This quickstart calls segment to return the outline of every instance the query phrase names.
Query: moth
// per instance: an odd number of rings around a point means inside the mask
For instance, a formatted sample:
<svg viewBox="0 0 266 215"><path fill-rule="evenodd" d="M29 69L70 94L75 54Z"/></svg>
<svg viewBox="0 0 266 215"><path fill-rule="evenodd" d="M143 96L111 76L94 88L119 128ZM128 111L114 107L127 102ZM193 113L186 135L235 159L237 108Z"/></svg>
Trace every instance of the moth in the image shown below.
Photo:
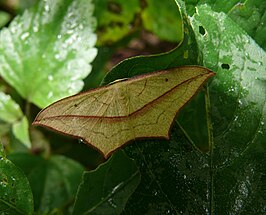
<svg viewBox="0 0 266 215"><path fill-rule="evenodd" d="M169 132L176 116L179 111L199 90L202 85L215 73L206 68L197 66L184 66L165 70L158 71L134 77L129 79L116 81L106 86L99 87L79 94L62 99L50 105L42 110L37 116L33 124L47 127L54 130L83 140L97 149L107 158L113 151L130 141L142 138L164 138L169 139Z"/></svg>

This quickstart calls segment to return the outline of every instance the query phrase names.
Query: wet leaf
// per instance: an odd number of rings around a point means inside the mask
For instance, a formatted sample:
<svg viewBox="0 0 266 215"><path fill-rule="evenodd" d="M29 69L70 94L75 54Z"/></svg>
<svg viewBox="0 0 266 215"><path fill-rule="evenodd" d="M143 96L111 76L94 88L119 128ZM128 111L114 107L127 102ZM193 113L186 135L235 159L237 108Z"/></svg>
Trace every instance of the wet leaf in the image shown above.
<svg viewBox="0 0 266 215"><path fill-rule="evenodd" d="M83 174L83 178L77 195L73 214L96 214L120 214L124 208L127 201L129 197L134 191L138 185L140 181L140 173L133 160L129 159L123 152L119 151L114 155L105 163L100 166L94 171L86 172Z"/></svg>
<svg viewBox="0 0 266 215"><path fill-rule="evenodd" d="M33 214L33 198L30 186L28 181L26 177L23 172L10 161L0 154L0 212L3 214L8 215Z"/></svg>
<svg viewBox="0 0 266 215"><path fill-rule="evenodd" d="M223 0L195 0L186 2L190 12L191 17L196 12L195 7L206 4L212 7L213 12L223 12L229 16L239 27L244 29L265 51L266 49L266 41L265 37L266 31L266 15L265 11L266 7L266 2L263 0L229 0L231 1Z"/></svg>
<svg viewBox="0 0 266 215"><path fill-rule="evenodd" d="M193 110L206 115L205 121L195 117L193 124L197 124L196 128L200 126L208 126L207 139L208 153L201 152L192 143L191 138L197 131L194 126L184 128L183 124L174 124L171 133L170 141L154 140L137 141L125 148L126 153L136 161L142 176L140 184L129 200L123 214L222 214L226 213L239 214L263 214L265 210L264 192L265 176L265 142L266 136L265 77L265 52L248 35L223 13L216 13L206 6L198 8L198 13L192 19L203 56L205 66L212 68L217 74L204 92L205 105L195 105ZM133 71L135 59L130 59L120 64L117 68L127 68L127 71ZM109 74L109 77L131 76L131 72L126 72L114 70L115 74ZM148 58L137 59L140 64L145 59L148 66L150 62ZM199 31L201 25L206 34L202 35Z"/></svg>
<svg viewBox="0 0 266 215"><path fill-rule="evenodd" d="M43 107L60 98L79 92L83 86L83 79L88 75L91 69L90 63L94 58L96 54L96 50L94 47L96 37L93 31L95 27L95 20L92 16L93 10L93 6L90 1L82 0L73 1L69 0L65 1L61 0L48 0L46 1L41 1L34 7L24 12L22 16L16 17L8 27L1 30L0 35L0 75L24 98L40 107Z"/></svg>
<svg viewBox="0 0 266 215"><path fill-rule="evenodd" d="M198 36L200 46L205 56L204 61L205 65L217 71L217 75L210 87L210 99L212 107L211 117L213 124L213 138L214 148L211 156L213 168L213 198L214 202L212 206L216 213L220 213L225 210L235 213L240 213L244 214L253 213L261 213L263 210L263 193L261 192L264 174L263 165L266 162L262 155L265 150L265 133L266 111L265 107L266 101L266 87L265 83L266 79L266 53L255 42L252 38L248 35L223 13L216 13L206 6L202 6L198 8L198 14L194 16L194 28L197 29L201 26L205 29L206 34Z"/></svg>
<svg viewBox="0 0 266 215"><path fill-rule="evenodd" d="M27 177L30 183L32 190L34 198L34 205L35 211L44 214L51 213L55 210L64 214L71 214L72 206L74 202L74 198L77 191L78 185L81 179L82 173L84 169L81 165L74 161L65 157L57 155L53 156L47 160L40 157L27 154L17 153L15 154L11 154L8 158L23 170Z"/></svg>

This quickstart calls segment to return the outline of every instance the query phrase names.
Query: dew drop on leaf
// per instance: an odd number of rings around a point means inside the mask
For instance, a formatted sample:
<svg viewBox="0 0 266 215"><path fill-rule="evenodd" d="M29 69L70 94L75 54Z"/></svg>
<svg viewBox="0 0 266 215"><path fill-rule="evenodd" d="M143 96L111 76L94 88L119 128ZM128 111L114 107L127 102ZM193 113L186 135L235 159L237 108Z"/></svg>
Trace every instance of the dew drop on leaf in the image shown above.
<svg viewBox="0 0 266 215"><path fill-rule="evenodd" d="M39 29L38 26L34 26L33 29L33 30L35 33L38 32Z"/></svg>
<svg viewBox="0 0 266 215"><path fill-rule="evenodd" d="M50 98L53 96L53 92L51 91L49 92L47 97Z"/></svg>
<svg viewBox="0 0 266 215"><path fill-rule="evenodd" d="M53 81L54 78L53 77L50 73L48 76L48 80L51 81Z"/></svg>
<svg viewBox="0 0 266 215"><path fill-rule="evenodd" d="M49 12L50 10L50 8L48 4L46 4L44 8L46 12Z"/></svg>
<svg viewBox="0 0 266 215"><path fill-rule="evenodd" d="M20 40L25 40L28 36L29 38L30 33L29 35L29 32L26 32L22 34L20 38L22 39Z"/></svg>

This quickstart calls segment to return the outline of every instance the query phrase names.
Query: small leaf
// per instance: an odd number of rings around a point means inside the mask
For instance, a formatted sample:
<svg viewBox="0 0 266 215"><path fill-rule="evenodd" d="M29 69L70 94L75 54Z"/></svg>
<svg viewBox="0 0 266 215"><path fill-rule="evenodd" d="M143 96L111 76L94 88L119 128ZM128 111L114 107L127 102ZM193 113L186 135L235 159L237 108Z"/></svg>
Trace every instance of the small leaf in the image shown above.
<svg viewBox="0 0 266 215"><path fill-rule="evenodd" d="M199 67L188 66L186 67L179 67L151 73L145 75L122 81L118 81L110 85L92 90L70 97L66 98L51 105L41 111L35 119L34 124L45 126L66 134L81 138L101 151L106 158L115 150L131 140L156 137L168 139L171 126L177 113L196 93L199 89L214 73L205 68Z"/></svg>
<svg viewBox="0 0 266 215"><path fill-rule="evenodd" d="M18 153L16 154L10 154L9 159L22 169L27 176L31 186L34 198L34 206L35 210L42 214L48 214L52 212L55 208L62 211L63 214L68 214L72 211L70 206L74 203L74 197L81 179L82 173L84 169L80 164L72 160L65 157L56 155L47 160L40 157L27 154Z"/></svg>
<svg viewBox="0 0 266 215"><path fill-rule="evenodd" d="M95 20L92 16L93 8L91 1L83 0L78 0L74 1L68 0L49 0L45 1L41 1L34 7L24 12L22 16L19 16L14 19L8 28L4 28L0 33L0 75L24 98L40 107L43 107L60 98L79 92L83 86L82 80L90 73L91 67L90 63L94 59L96 52L94 45L96 41L96 36L93 32L95 25Z"/></svg>
<svg viewBox="0 0 266 215"><path fill-rule="evenodd" d="M26 177L20 169L16 167L13 163L4 157L0 155L0 210L1 214L10 215L33 214L33 198L30 186L28 181Z"/></svg>
<svg viewBox="0 0 266 215"><path fill-rule="evenodd" d="M118 151L104 164L100 166L94 171L86 172L83 174L83 178L77 195L73 215L86 214L120 214L124 208L127 201L130 196L134 191L138 185L140 181L140 174L134 162L130 159L122 152Z"/></svg>
<svg viewBox="0 0 266 215"><path fill-rule="evenodd" d="M29 148L31 147L31 143L29 137L29 126L27 118L24 116L21 120L13 124L12 129L14 136L20 141L27 147Z"/></svg>
<svg viewBox="0 0 266 215"><path fill-rule="evenodd" d="M29 135L29 130L28 132L29 126L28 121L26 117L23 114L18 104L14 101L12 99L9 95L5 94L2 92L0 92L0 120L1 120L8 124L12 125L12 131L15 137L28 148L31 146Z"/></svg>
<svg viewBox="0 0 266 215"><path fill-rule="evenodd" d="M14 101L13 100L10 95L8 95L2 92L0 92L0 120L4 121L8 123L13 123L23 117L23 114L18 104Z"/></svg>

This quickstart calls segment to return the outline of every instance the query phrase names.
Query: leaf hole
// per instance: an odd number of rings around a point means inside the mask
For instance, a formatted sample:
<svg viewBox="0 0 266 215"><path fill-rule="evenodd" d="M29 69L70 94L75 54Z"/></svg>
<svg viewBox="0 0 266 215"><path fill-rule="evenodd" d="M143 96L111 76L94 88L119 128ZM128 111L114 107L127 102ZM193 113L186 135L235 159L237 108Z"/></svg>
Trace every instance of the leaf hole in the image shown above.
<svg viewBox="0 0 266 215"><path fill-rule="evenodd" d="M165 82L168 82L168 78L165 78Z"/></svg>
<svg viewBox="0 0 266 215"><path fill-rule="evenodd" d="M78 105L76 104L74 104L74 107L78 107Z"/></svg>
<svg viewBox="0 0 266 215"><path fill-rule="evenodd" d="M221 68L224 69L229 70L230 68L229 64L227 64L223 63L222 65L221 63Z"/></svg>
<svg viewBox="0 0 266 215"><path fill-rule="evenodd" d="M199 32L201 35L205 35L206 33L205 28L203 26L199 26Z"/></svg>

